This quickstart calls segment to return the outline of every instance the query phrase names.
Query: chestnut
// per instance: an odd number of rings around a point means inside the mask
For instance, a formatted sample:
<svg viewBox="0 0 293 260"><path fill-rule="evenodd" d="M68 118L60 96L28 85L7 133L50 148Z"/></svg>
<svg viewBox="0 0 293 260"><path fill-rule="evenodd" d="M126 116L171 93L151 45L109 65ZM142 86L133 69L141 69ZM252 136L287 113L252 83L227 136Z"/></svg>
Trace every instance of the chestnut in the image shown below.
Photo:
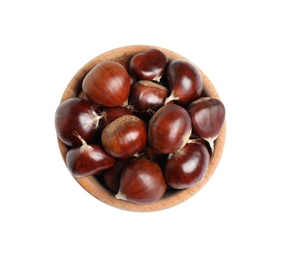
<svg viewBox="0 0 293 260"><path fill-rule="evenodd" d="M90 100L98 105L105 107L126 106L130 89L130 79L129 75L127 71L120 63L113 61L105 61L98 64L87 74L83 80L82 85L82 89L85 94L88 98Z"/></svg>
<svg viewBox="0 0 293 260"><path fill-rule="evenodd" d="M140 158L136 158L129 162L122 172L121 176L119 192L116 194L116 198L132 202L138 204L147 204L152 203L160 199L164 194L166 190L167 186L161 169L158 164L146 158L142 157Z"/></svg>
<svg viewBox="0 0 293 260"><path fill-rule="evenodd" d="M225 117L225 108L222 102L218 99L210 97L202 97L192 102L187 108L187 110L191 118L193 132L195 133L208 142L213 152L214 146L214 141L217 137L224 123Z"/></svg>
<svg viewBox="0 0 293 260"><path fill-rule="evenodd" d="M161 51L157 49L150 49L143 52L135 54L130 61L129 68L130 73L132 74L139 79L151 80L159 82L164 73L165 72L168 61L168 59L165 54Z"/></svg>
<svg viewBox="0 0 293 260"><path fill-rule="evenodd" d="M184 147L173 153L169 155L164 168L164 174L167 184L171 187L175 189L183 189L191 187L197 183L202 180L207 171L209 164L210 157L209 152L207 148L204 143L200 142L196 142L194 143L187 143Z"/></svg>
<svg viewBox="0 0 293 260"><path fill-rule="evenodd" d="M89 102L85 100L78 97L73 97L66 100L59 104L55 113L55 127L57 135L63 143L69 146L79 146L81 142L76 133L80 136L87 142L91 141L96 133L99 123L100 117L93 109Z"/></svg>
<svg viewBox="0 0 293 260"><path fill-rule="evenodd" d="M191 102L200 97L203 91L203 81L200 72L195 65L188 61L179 59L175 59L169 63L167 71L167 75L169 84L169 87L171 91L171 95L166 99L166 105L169 101L173 100L177 103L181 105L187 105Z"/></svg>
<svg viewBox="0 0 293 260"><path fill-rule="evenodd" d="M190 116L184 108L178 105L174 104L167 104L159 109L152 117L149 123L148 138L148 142L150 146L160 154L166 154L173 153L184 146L189 139L192 131L191 122Z"/></svg>
<svg viewBox="0 0 293 260"><path fill-rule="evenodd" d="M76 134L82 144L80 147L76 147L69 150L66 155L66 163L67 167L71 173L75 177L84 177L96 174L100 174L104 170L110 168L114 164L115 160L114 158L105 152L102 146L94 144L89 146L80 135Z"/></svg>
<svg viewBox="0 0 293 260"><path fill-rule="evenodd" d="M125 115L115 120L106 126L102 132L101 138L102 144L105 150L111 155L116 158L128 158L143 150L144 147L147 141L147 135L146 126L143 120L136 116L132 115Z"/></svg>
<svg viewBox="0 0 293 260"><path fill-rule="evenodd" d="M154 82L146 80L141 80L134 83L131 87L128 101L129 105L133 106L133 109L137 115L141 117L146 119L146 122L154 114L156 110L163 106L168 93L167 88Z"/></svg>

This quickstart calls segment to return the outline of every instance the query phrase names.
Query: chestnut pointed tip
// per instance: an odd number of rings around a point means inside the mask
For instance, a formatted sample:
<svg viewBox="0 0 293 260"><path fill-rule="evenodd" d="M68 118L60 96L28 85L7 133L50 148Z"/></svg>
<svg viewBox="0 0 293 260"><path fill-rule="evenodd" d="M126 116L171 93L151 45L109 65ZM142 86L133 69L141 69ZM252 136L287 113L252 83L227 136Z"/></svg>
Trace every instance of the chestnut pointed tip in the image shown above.
<svg viewBox="0 0 293 260"><path fill-rule="evenodd" d="M162 76L160 75L158 75L154 77L153 80L153 81L158 82L160 82Z"/></svg>
<svg viewBox="0 0 293 260"><path fill-rule="evenodd" d="M122 193L121 193L120 189L117 194L115 196L116 199L123 200L127 201L127 200L126 196Z"/></svg>
<svg viewBox="0 0 293 260"><path fill-rule="evenodd" d="M217 136L213 137L207 138L202 138L208 142L211 149L212 153L214 152L214 142L217 138Z"/></svg>
<svg viewBox="0 0 293 260"><path fill-rule="evenodd" d="M175 100L179 100L179 98L177 95L176 97L174 91L172 91L170 95L165 99L165 103L164 104L166 105Z"/></svg>

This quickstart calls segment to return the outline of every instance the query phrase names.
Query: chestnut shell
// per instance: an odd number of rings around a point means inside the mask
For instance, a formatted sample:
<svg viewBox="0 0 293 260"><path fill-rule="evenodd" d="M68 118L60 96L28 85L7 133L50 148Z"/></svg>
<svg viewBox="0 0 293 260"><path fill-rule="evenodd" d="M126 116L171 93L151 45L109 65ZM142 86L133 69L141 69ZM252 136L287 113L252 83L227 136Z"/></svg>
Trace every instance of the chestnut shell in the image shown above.
<svg viewBox="0 0 293 260"><path fill-rule="evenodd" d="M226 136L226 123L225 121L215 142L215 146L213 154L210 161L209 167L205 176L199 183L192 187L187 189L175 191L173 190L167 190L163 198L156 202L148 205L139 205L116 199L114 194L108 189L100 179L93 176L75 179L83 188L93 196L104 203L119 209L138 212L149 212L167 209L175 206L187 200L196 194L208 181L214 173L221 159L223 153ZM106 60L114 60L125 66L128 66L130 60L133 55L151 48L157 48L165 53L169 60L180 59L188 60L185 57L170 50L160 47L148 45L130 45L113 49L99 55L88 62L74 75L64 91L60 101L61 102L71 97L80 96L84 95L81 88L83 79L90 70L97 64ZM201 73L203 81L203 95L214 97L220 99L220 96L212 83L204 73L199 69ZM65 157L68 150L68 147L57 137L58 144L60 152L65 163Z"/></svg>

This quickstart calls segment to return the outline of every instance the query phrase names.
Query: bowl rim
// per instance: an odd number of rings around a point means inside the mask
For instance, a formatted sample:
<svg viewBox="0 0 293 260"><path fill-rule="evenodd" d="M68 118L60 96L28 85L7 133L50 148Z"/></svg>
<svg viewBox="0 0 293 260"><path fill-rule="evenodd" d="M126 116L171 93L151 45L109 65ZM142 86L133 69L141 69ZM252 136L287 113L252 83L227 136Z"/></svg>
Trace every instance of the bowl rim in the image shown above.
<svg viewBox="0 0 293 260"><path fill-rule="evenodd" d="M146 205L140 205L130 202L116 199L113 193L98 181L96 177L92 176L78 178L72 177L78 182L80 186L95 198L106 204L119 209L138 212L146 212L157 211L173 207L187 200L193 196L207 183L214 173L219 163L223 153L226 136L226 118L218 136L214 144L214 151L211 157L208 169L204 177L200 182L189 188L181 190L177 190L172 193L166 193L159 201ZM205 95L220 99L220 96L212 83L201 69L196 64L179 54L165 48L151 45L129 45L127 46L119 47L105 52L88 61L84 66L80 68L70 81L65 89L61 98L60 103L71 97L82 96L82 81L86 74L97 64L106 60L114 60L118 61L124 59L129 60L134 55L145 50L153 48L159 49L167 56L169 61L176 59L181 59L189 61L195 65L200 71L203 81ZM60 152L64 162L66 165L66 154L69 149L57 136L57 140Z"/></svg>

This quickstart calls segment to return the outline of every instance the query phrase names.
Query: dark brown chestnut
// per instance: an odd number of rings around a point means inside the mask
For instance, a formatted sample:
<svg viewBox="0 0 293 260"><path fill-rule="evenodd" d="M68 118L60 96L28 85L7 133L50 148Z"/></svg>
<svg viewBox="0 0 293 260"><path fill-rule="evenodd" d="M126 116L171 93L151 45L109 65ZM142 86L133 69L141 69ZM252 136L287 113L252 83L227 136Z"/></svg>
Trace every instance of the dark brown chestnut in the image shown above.
<svg viewBox="0 0 293 260"><path fill-rule="evenodd" d="M146 126L143 120L136 116L132 115L126 115L121 117L120 117L109 124L105 127L102 133L101 139L103 147L108 153L114 157L119 158L128 158L141 151L142 151L147 141L147 135Z"/></svg>
<svg viewBox="0 0 293 260"><path fill-rule="evenodd" d="M202 138L209 142L210 146L213 152L214 146L214 141L217 137L223 125L225 118L225 108L222 102L218 99L210 97L203 97L196 100L187 106L187 110L191 118L193 132L197 134Z"/></svg>
<svg viewBox="0 0 293 260"><path fill-rule="evenodd" d="M190 187L201 181L205 174L208 168L209 164L210 156L208 150L204 144L200 142L196 143L187 143L185 146L174 153L170 154L166 162L164 170L164 174L167 184L171 187L175 189L182 189Z"/></svg>
<svg viewBox="0 0 293 260"><path fill-rule="evenodd" d="M69 150L66 155L66 164L69 170L74 177L84 177L100 173L104 170L110 168L114 164L115 160L114 158L105 152L102 146L93 144L94 145L88 145L81 136L77 135L77 136L82 144L80 147L76 147Z"/></svg>
<svg viewBox="0 0 293 260"><path fill-rule="evenodd" d="M157 110L164 105L168 92L167 88L154 82L146 80L141 80L134 83L131 87L128 101L129 105L133 106L134 111L139 117L149 119L155 112Z"/></svg>
<svg viewBox="0 0 293 260"><path fill-rule="evenodd" d="M66 100L59 104L55 113L55 127L57 135L63 143L69 146L80 146L81 142L76 133L83 138L86 142L90 142L93 138L97 131L99 123L100 117L93 109L89 103L85 100L78 97L73 97Z"/></svg>
<svg viewBox="0 0 293 260"><path fill-rule="evenodd" d="M167 72L169 87L171 91L171 95L166 99L166 105L169 101L173 100L177 103L181 105L188 105L188 104L201 96L203 89L203 81L200 72L195 65L188 61L179 59L176 59L168 63L170 64L168 66Z"/></svg>
<svg viewBox="0 0 293 260"><path fill-rule="evenodd" d="M132 74L139 79L151 80L159 82L165 71L167 66L168 60L165 54L161 51L157 49L149 49L145 51L137 54L133 56L131 60L130 59L129 69L131 73Z"/></svg>
<svg viewBox="0 0 293 260"><path fill-rule="evenodd" d="M116 198L132 202L138 204L149 204L154 202L158 200L163 196L165 192L167 187L161 168L154 162L143 157L133 159L124 169L121 175L120 186L119 192L116 194Z"/></svg>
<svg viewBox="0 0 293 260"><path fill-rule="evenodd" d="M105 107L126 106L130 89L130 79L129 75L127 71L122 65L117 62L111 61L105 61L96 65L85 77L82 83L82 89L87 97L93 102L101 106Z"/></svg>
<svg viewBox="0 0 293 260"><path fill-rule="evenodd" d="M148 138L148 142L150 146L160 154L167 154L175 152L179 149L183 147L189 139L192 131L191 122L190 116L185 109L178 105L174 104L167 104L159 109L154 115L151 119L149 123Z"/></svg>

